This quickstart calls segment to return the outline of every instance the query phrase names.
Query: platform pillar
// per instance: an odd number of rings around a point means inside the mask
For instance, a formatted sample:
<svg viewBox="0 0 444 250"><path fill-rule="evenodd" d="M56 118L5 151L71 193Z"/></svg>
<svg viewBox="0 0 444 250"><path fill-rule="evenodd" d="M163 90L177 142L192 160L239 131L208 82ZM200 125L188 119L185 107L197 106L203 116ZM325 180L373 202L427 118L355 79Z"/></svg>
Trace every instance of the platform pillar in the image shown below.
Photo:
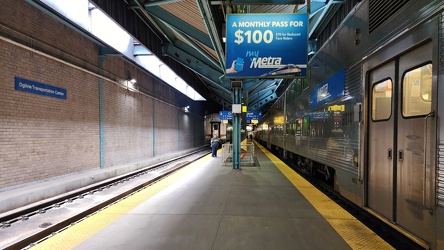
<svg viewBox="0 0 444 250"><path fill-rule="evenodd" d="M237 113L233 112L232 116L233 126L233 149L232 153L233 153L232 157L233 161L233 169L239 169L240 167L240 152L241 130L241 113ZM233 105L241 105L241 88L233 88Z"/></svg>

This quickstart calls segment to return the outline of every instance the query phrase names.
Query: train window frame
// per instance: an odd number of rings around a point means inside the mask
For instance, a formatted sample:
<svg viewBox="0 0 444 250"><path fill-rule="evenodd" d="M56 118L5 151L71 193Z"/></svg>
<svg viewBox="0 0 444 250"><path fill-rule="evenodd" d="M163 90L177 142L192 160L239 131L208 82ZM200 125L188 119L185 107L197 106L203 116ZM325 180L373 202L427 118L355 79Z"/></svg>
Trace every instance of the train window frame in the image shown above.
<svg viewBox="0 0 444 250"><path fill-rule="evenodd" d="M302 134L302 119L300 118L296 120L296 124L295 133L296 136L301 136Z"/></svg>
<svg viewBox="0 0 444 250"><path fill-rule="evenodd" d="M305 136L309 136L310 134L310 120L311 120L309 115L305 115L305 117L304 115L302 119L301 130L301 135Z"/></svg>
<svg viewBox="0 0 444 250"><path fill-rule="evenodd" d="M302 81L303 82L302 85L302 91L304 91L309 88L310 85L308 80L307 78L303 78Z"/></svg>
<svg viewBox="0 0 444 250"><path fill-rule="evenodd" d="M432 99L433 77L433 65L431 61L428 61L421 64L419 64L404 71L402 75L400 84L401 88L401 113L402 117L406 119L413 118L424 117L429 114L432 110ZM428 110L425 110L419 113L413 114L412 110L406 110L406 106L405 104L409 103L410 105L410 100L408 101L405 100L405 94L408 89L405 85L406 81L406 75L416 70L423 68L429 66L430 66L430 72L431 76L428 82L430 91L429 96L430 96L429 100L425 100L423 96L424 95L422 87L423 85L422 83L423 79L421 76L421 80L419 83L419 91L417 94L420 100L428 104ZM411 86L410 91L413 92L412 88ZM413 106L417 107L420 105L415 105ZM412 95L409 96L412 97ZM406 82L409 83L411 82Z"/></svg>
<svg viewBox="0 0 444 250"><path fill-rule="evenodd" d="M220 126L219 127L219 123L214 123L212 124L213 128L213 131L218 131Z"/></svg>
<svg viewBox="0 0 444 250"><path fill-rule="evenodd" d="M386 121L390 120L393 114L393 82L392 78L388 77L379 81L373 82L371 88L372 88L370 94L371 92L370 100L371 98L371 109L370 116L373 122ZM375 107L376 104L375 93L381 93L383 92L387 93L388 92L391 94L389 98L390 98L390 109L387 109L391 112L387 115L389 116L385 116L382 118L377 118L376 116L377 112L376 111L377 107ZM384 83L387 85L382 88L384 88L387 90L383 91L375 91L377 86ZM387 86L388 81L391 83L390 91L388 91L387 92L388 86ZM380 109L383 110L387 108L388 107L384 107Z"/></svg>
<svg viewBox="0 0 444 250"><path fill-rule="evenodd" d="M296 80L296 96L298 96L302 94L303 90L303 80L300 78Z"/></svg>

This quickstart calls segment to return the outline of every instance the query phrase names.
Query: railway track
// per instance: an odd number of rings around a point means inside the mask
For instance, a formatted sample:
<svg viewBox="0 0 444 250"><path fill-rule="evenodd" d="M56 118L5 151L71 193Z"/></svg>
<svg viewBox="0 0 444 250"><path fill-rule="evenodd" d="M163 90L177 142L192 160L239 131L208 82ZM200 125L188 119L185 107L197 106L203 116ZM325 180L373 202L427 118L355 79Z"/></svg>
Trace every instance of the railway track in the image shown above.
<svg viewBox="0 0 444 250"><path fill-rule="evenodd" d="M11 212L0 214L0 249L26 249L68 227L96 212L119 201L148 186L162 179L190 163L210 153L206 146L204 149L167 161L101 182L56 197L32 204L21 209L17 209Z"/></svg>

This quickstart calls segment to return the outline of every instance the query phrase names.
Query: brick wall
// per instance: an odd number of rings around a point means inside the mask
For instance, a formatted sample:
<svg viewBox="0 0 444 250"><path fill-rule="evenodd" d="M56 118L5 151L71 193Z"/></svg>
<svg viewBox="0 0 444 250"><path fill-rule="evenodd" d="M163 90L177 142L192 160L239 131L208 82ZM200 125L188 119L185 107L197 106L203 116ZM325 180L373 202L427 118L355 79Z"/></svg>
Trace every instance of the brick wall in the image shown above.
<svg viewBox="0 0 444 250"><path fill-rule="evenodd" d="M97 165L98 142L99 138L98 117L97 79L77 70L72 69L54 61L2 41L0 41L0 107L0 167L2 174L0 180L0 186L4 186L43 179L76 171L85 170ZM66 100L14 90L14 77L22 78L66 89L68 94Z"/></svg>
<svg viewBox="0 0 444 250"><path fill-rule="evenodd" d="M144 160L177 151L199 146L203 136L202 125L195 125L203 120L197 115L185 115L180 108L178 92L157 79L119 57L110 57L105 60L103 66L108 77L115 77L115 82L103 81L102 89L103 101L103 139L100 138L100 123L99 78L93 73L98 72L98 47L91 41L22 0L3 0L0 11L0 81L0 188L8 187L100 167L100 146L103 141L104 167ZM14 77L22 78L65 89L67 93L66 100L14 90ZM117 85L120 79L126 79L129 75L136 78L139 84L148 95L130 91ZM21 47L22 44L33 49Z"/></svg>

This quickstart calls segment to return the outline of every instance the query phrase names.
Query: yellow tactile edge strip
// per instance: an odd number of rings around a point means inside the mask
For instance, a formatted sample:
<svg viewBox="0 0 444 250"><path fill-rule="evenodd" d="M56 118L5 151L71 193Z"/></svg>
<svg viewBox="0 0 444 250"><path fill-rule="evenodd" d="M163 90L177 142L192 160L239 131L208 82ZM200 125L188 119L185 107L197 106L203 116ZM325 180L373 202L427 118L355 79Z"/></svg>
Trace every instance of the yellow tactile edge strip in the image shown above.
<svg viewBox="0 0 444 250"><path fill-rule="evenodd" d="M202 158L175 172L161 181L155 183L137 193L126 198L121 201L102 210L88 217L72 226L37 244L29 249L43 249L47 250L52 249L71 249L77 246L101 230L105 228L123 215L147 200L181 178L193 172L202 165L200 162L202 160L206 161L210 159L210 154Z"/></svg>
<svg viewBox="0 0 444 250"><path fill-rule="evenodd" d="M317 210L349 245L353 249L395 249L349 213L347 212L312 185L279 159L263 147L256 143L256 146L260 148L265 154L276 166Z"/></svg>

